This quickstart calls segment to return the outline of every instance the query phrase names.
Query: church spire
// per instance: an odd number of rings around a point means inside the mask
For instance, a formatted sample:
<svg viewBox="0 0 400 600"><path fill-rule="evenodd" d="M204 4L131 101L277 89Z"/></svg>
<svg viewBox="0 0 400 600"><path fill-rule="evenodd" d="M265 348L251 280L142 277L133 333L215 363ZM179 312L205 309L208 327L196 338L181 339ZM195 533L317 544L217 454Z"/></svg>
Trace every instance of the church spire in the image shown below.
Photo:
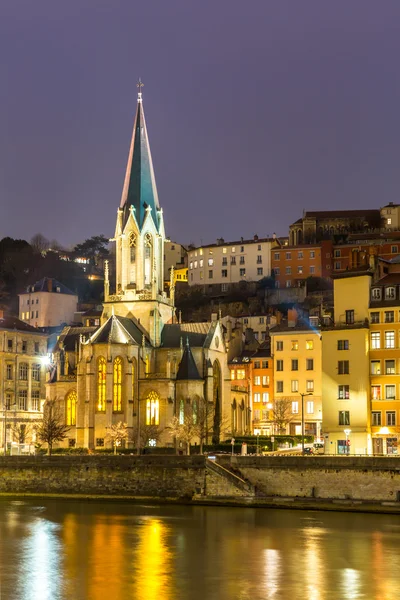
<svg viewBox="0 0 400 600"><path fill-rule="evenodd" d="M138 89L137 108L134 123L133 131L120 207L123 211L123 221L122 226L124 227L128 219L130 211L133 207L135 217L140 230L142 228L147 212L150 212L157 229L159 231L160 223L160 210L152 160L145 119L142 98L142 90L143 84L140 78L137 84Z"/></svg>

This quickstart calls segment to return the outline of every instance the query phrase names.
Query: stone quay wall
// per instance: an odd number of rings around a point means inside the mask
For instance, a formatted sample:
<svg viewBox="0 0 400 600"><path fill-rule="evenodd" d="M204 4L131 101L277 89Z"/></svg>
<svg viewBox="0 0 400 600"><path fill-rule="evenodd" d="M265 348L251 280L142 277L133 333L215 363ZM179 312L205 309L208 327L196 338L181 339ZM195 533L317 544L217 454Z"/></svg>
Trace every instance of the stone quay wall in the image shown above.
<svg viewBox="0 0 400 600"><path fill-rule="evenodd" d="M400 502L400 457L369 457L289 456L222 456L217 459L224 467L232 469L241 477L256 487L256 494L260 497L309 498L332 500L348 500L378 502Z"/></svg>

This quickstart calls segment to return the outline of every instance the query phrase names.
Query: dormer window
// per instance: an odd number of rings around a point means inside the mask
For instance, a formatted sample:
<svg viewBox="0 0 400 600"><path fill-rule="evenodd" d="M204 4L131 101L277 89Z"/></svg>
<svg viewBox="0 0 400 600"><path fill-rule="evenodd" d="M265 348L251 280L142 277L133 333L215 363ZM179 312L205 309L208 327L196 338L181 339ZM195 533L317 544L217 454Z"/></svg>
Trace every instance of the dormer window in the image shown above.
<svg viewBox="0 0 400 600"><path fill-rule="evenodd" d="M396 295L395 291L395 287L386 287L385 290L385 299L395 299Z"/></svg>
<svg viewBox="0 0 400 600"><path fill-rule="evenodd" d="M371 292L371 296L372 300L381 300L382 298L382 292L381 288L373 288Z"/></svg>

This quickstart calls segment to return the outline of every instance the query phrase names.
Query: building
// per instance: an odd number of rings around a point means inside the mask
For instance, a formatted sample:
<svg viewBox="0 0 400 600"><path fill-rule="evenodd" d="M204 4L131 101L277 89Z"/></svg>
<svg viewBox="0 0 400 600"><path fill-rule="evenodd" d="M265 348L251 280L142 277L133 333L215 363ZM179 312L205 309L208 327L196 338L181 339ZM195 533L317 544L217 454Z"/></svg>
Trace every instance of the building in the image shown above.
<svg viewBox="0 0 400 600"><path fill-rule="evenodd" d="M374 271L363 269L345 272L334 277L334 316L333 323L322 328L322 368L323 430L326 454L370 454L372 450L370 423L369 370L369 307L370 287Z"/></svg>
<svg viewBox="0 0 400 600"><path fill-rule="evenodd" d="M388 230L400 231L400 205L390 202L380 209L381 219L382 223L382 227Z"/></svg>
<svg viewBox="0 0 400 600"><path fill-rule="evenodd" d="M221 237L216 244L212 244L190 249L188 253L189 271L188 281L189 285L203 285L206 291L217 291L226 292L230 290L233 284L237 284L242 281L255 282L271 274L271 249L281 247L280 242L276 236L269 238L259 238L256 234L253 239L230 242L225 242Z"/></svg>
<svg viewBox="0 0 400 600"><path fill-rule="evenodd" d="M271 250L271 261L272 269L274 274L275 284L277 288L285 288L298 287L304 285L305 281L308 277L321 277L326 278L331 277L332 273L333 253L333 246L331 240L326 240L315 244L288 246Z"/></svg>
<svg viewBox="0 0 400 600"><path fill-rule="evenodd" d="M233 358L229 363L231 386L231 431L233 436L238 435L248 435L252 433L251 410L251 388L252 366L250 358L252 353L245 352L240 355Z"/></svg>
<svg viewBox="0 0 400 600"><path fill-rule="evenodd" d="M1 397L2 401L0 423L0 444L4 453L5 431L7 443L33 443L35 439L35 425L42 420L42 407L45 400L45 364L47 357L47 336L28 324L14 317L4 317L1 312L0 319L0 373Z"/></svg>
<svg viewBox="0 0 400 600"><path fill-rule="evenodd" d="M381 214L379 209L373 209L371 210L355 210L321 211L304 211L303 217L299 219L289 227L289 245L294 246L305 244L314 244L323 240L333 240L338 241L337 238L341 238L350 233L377 231L381 230Z"/></svg>
<svg viewBox="0 0 400 600"><path fill-rule="evenodd" d="M242 323L244 329L251 330L253 336L255 340L261 344L268 338L268 334L269 328L275 325L277 321L276 316L269 314L257 314L255 315L246 315L237 317L236 321Z"/></svg>
<svg viewBox="0 0 400 600"><path fill-rule="evenodd" d="M206 323L177 323L175 312L175 286L173 281L168 294L164 291L164 253L165 235L162 209L159 202L142 101L141 82L121 202L118 210L114 240L116 249L116 289L111 291L107 262L105 266L103 311L99 328L65 329L54 350L52 367L48 377L47 394L49 399L56 399L70 429L69 437L62 445L100 448L111 445L110 428L120 422L128 424L128 447L139 447L148 444L175 445L167 427L174 416L184 421L188 406L199 416L198 407L204 402L207 408L206 442L217 441L226 433L222 425L230 415L230 382L224 333L219 319Z"/></svg>
<svg viewBox="0 0 400 600"><path fill-rule="evenodd" d="M19 294L19 316L21 320L35 327L52 327L72 323L77 310L78 296L61 283L54 279L44 277L33 285L28 286L26 292Z"/></svg>
<svg viewBox="0 0 400 600"><path fill-rule="evenodd" d="M170 281L168 275L170 271L171 267L174 267L175 271L187 268L187 251L186 247L178 243L174 242L167 238L164 243L164 273L166 277L166 281Z"/></svg>
<svg viewBox="0 0 400 600"><path fill-rule="evenodd" d="M268 339L268 342L262 345L251 357L251 396L252 418L252 433L255 435L272 435L274 432L273 422L271 420L271 411L273 407L274 388L273 367L273 362Z"/></svg>
<svg viewBox="0 0 400 600"><path fill-rule="evenodd" d="M319 438L321 434L322 412L322 347L320 330L308 321L298 319L295 311L289 311L288 320L270 329L274 376L274 409L279 415L283 425L276 424L275 433L289 433L293 435L301 435L303 420L305 434Z"/></svg>

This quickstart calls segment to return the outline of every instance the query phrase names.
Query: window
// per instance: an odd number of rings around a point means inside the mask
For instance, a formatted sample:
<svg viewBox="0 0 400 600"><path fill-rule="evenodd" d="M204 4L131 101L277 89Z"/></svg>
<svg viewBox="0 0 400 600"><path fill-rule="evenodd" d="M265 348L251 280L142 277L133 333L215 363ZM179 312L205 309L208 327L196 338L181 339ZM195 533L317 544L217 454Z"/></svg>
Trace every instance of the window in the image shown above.
<svg viewBox="0 0 400 600"><path fill-rule="evenodd" d="M256 403L260 403L261 399L261 397L260 393L255 393L253 396L253 401Z"/></svg>
<svg viewBox="0 0 400 600"><path fill-rule="evenodd" d="M298 380L292 380L291 383L291 392L298 392Z"/></svg>
<svg viewBox="0 0 400 600"><path fill-rule="evenodd" d="M223 266L227 265L227 257L223 257L222 260L222 264Z"/></svg>
<svg viewBox="0 0 400 600"><path fill-rule="evenodd" d="M26 389L21 389L23 390L19 390L18 397L18 410L23 410L23 411L27 410L27 393L28 393Z"/></svg>
<svg viewBox="0 0 400 600"><path fill-rule="evenodd" d="M263 274L263 268L257 268L257 274L258 276L262 276Z"/></svg>
<svg viewBox="0 0 400 600"><path fill-rule="evenodd" d="M386 422L387 426L395 426L396 424L396 412L394 411L387 411L386 414Z"/></svg>
<svg viewBox="0 0 400 600"><path fill-rule="evenodd" d="M240 248L240 252L244 252L244 246L241 246Z"/></svg>
<svg viewBox="0 0 400 600"><path fill-rule="evenodd" d="M208 274L209 279L212 279L213 277L213 272L214 271L210 270L209 269Z"/></svg>
<svg viewBox="0 0 400 600"><path fill-rule="evenodd" d="M37 411L41 410L40 409L40 394L39 390L33 390L31 394L31 406L32 410Z"/></svg>
<svg viewBox="0 0 400 600"><path fill-rule="evenodd" d="M204 264L204 259L200 259L199 262L199 267L202 268Z"/></svg>
<svg viewBox="0 0 400 600"><path fill-rule="evenodd" d="M280 269L279 267L275 267L274 270L275 275L280 275Z"/></svg>
<svg viewBox="0 0 400 600"><path fill-rule="evenodd" d="M298 266L297 269L297 273L299 274L303 274L303 266Z"/></svg>
<svg viewBox="0 0 400 600"><path fill-rule="evenodd" d="M371 335L371 348L374 349L380 349L381 345L380 340L380 332L372 332Z"/></svg>
<svg viewBox="0 0 400 600"><path fill-rule="evenodd" d="M394 385L385 385L385 399L390 400L394 400L396 397L396 386Z"/></svg>
<svg viewBox="0 0 400 600"><path fill-rule="evenodd" d="M354 310L346 310L345 313L345 320L346 324L353 324L354 322Z"/></svg>
<svg viewBox="0 0 400 600"><path fill-rule="evenodd" d="M76 426L76 411L77 395L76 391L70 391L66 398L66 424L70 426Z"/></svg>
<svg viewBox="0 0 400 600"><path fill-rule="evenodd" d="M396 373L395 364L395 360L385 360L385 374L389 375L393 375Z"/></svg>
<svg viewBox="0 0 400 600"><path fill-rule="evenodd" d="M263 317L259 317L259 324L264 324L265 318Z"/></svg>
<svg viewBox="0 0 400 600"><path fill-rule="evenodd" d="M286 252L286 260L291 260L291 252Z"/></svg>
<svg viewBox="0 0 400 600"><path fill-rule="evenodd" d="M146 402L146 425L159 425L159 397L155 391L151 391L148 396Z"/></svg>
<svg viewBox="0 0 400 600"><path fill-rule="evenodd" d="M337 349L340 350L349 350L349 340L338 340L337 345Z"/></svg>
<svg viewBox="0 0 400 600"><path fill-rule="evenodd" d="M26 363L20 363L19 368L19 380L22 380L27 381L28 379L28 364Z"/></svg>
<svg viewBox="0 0 400 600"><path fill-rule="evenodd" d="M276 392L279 393L283 393L283 381L277 381L276 384Z"/></svg>
<svg viewBox="0 0 400 600"><path fill-rule="evenodd" d="M298 259L303 259L303 251L299 251L298 254Z"/></svg>
<svg viewBox="0 0 400 600"><path fill-rule="evenodd" d="M7 364L6 367L6 379L8 380L12 380L13 378L13 365L11 364Z"/></svg>
<svg viewBox="0 0 400 600"><path fill-rule="evenodd" d="M315 272L315 266L310 266L309 270L310 274L314 274Z"/></svg>
<svg viewBox="0 0 400 600"><path fill-rule="evenodd" d="M254 367L255 369L259 369L260 367L260 361L255 361L254 363Z"/></svg>
<svg viewBox="0 0 400 600"><path fill-rule="evenodd" d="M5 402L6 410L10 410L10 409L12 405L12 394L9 392L7 392L5 396Z"/></svg>
<svg viewBox="0 0 400 600"><path fill-rule="evenodd" d="M13 340L9 339L7 341L7 349L10 351L14 350L13 349Z"/></svg>
<svg viewBox="0 0 400 600"><path fill-rule="evenodd" d="M24 341L23 339L22 344L22 352L25 353L27 352L27 341ZM32 319L34 316L33 311L32 313Z"/></svg>
<svg viewBox="0 0 400 600"><path fill-rule="evenodd" d="M261 248L261 244L259 244L257 249L259 250L257 251L261 251L262 247Z"/></svg>
<svg viewBox="0 0 400 600"><path fill-rule="evenodd" d="M380 400L381 398L381 386L379 385L375 385L371 386L371 399L376 400Z"/></svg>
<svg viewBox="0 0 400 600"><path fill-rule="evenodd" d="M265 404L269 403L269 392L263 392L262 397L262 402Z"/></svg>
<svg viewBox="0 0 400 600"><path fill-rule="evenodd" d="M270 381L270 377L267 375L263 375L262 378L262 385L265 386L269 386Z"/></svg>
<svg viewBox="0 0 400 600"><path fill-rule="evenodd" d="M338 374L340 375L345 374L349 374L349 361L347 360L341 360L343 361L338 361Z"/></svg>
<svg viewBox="0 0 400 600"><path fill-rule="evenodd" d="M315 258L315 251L310 251L310 258Z"/></svg>
<svg viewBox="0 0 400 600"><path fill-rule="evenodd" d="M96 438L96 447L104 447L104 438Z"/></svg>
<svg viewBox="0 0 400 600"><path fill-rule="evenodd" d="M291 274L291 266L287 266L285 270L286 275L287 274Z"/></svg>
<svg viewBox="0 0 400 600"><path fill-rule="evenodd" d="M309 358L307 358L306 361L306 369L307 371L314 370L314 360Z"/></svg>
<svg viewBox="0 0 400 600"><path fill-rule="evenodd" d="M336 261L335 264L335 270L341 270L341 263L340 261Z"/></svg>
<svg viewBox="0 0 400 600"><path fill-rule="evenodd" d="M260 386L259 385L261 384L261 380L260 376L255 376L254 379L254 385Z"/></svg>
<svg viewBox="0 0 400 600"><path fill-rule="evenodd" d="M213 258L209 258L208 261L208 266L213 266L214 262Z"/></svg>
<svg viewBox="0 0 400 600"><path fill-rule="evenodd" d="M231 262L230 260L231 265L236 265L236 258L235 256L231 256Z"/></svg>
<svg viewBox="0 0 400 600"><path fill-rule="evenodd" d="M106 405L106 361L104 357L100 357L98 361L98 387L97 410L105 413Z"/></svg>
<svg viewBox="0 0 400 600"><path fill-rule="evenodd" d="M274 255L274 260L279 260L280 258L280 254L279 252L275 252Z"/></svg>
<svg viewBox="0 0 400 600"><path fill-rule="evenodd" d="M283 341L277 341L276 344L276 350L279 351L283 351Z"/></svg>
<svg viewBox="0 0 400 600"><path fill-rule="evenodd" d="M261 264L262 262L262 255L257 255L257 264Z"/></svg>
<svg viewBox="0 0 400 600"><path fill-rule="evenodd" d="M313 340L307 340L306 343L306 350L313 350L314 348L314 344Z"/></svg>
<svg viewBox="0 0 400 600"><path fill-rule="evenodd" d="M38 341L37 343L36 341L34 344L34 352L35 354L39 354L40 350Z"/></svg>
<svg viewBox="0 0 400 600"><path fill-rule="evenodd" d="M391 253L397 254L398 252L398 246L391 246Z"/></svg>
<svg viewBox="0 0 400 600"><path fill-rule="evenodd" d="M371 312L370 318L370 322L373 324L379 324L380 320L380 313L378 312Z"/></svg>
<svg viewBox="0 0 400 600"><path fill-rule="evenodd" d="M221 285L221 291L223 292L227 292L228 290L228 284L224 283L222 284Z"/></svg>
<svg viewBox="0 0 400 600"><path fill-rule="evenodd" d="M385 290L385 299L395 299L396 296L394 287L386 287Z"/></svg>
<svg viewBox="0 0 400 600"><path fill-rule="evenodd" d="M223 249L223 254L226 254L227 253L227 249L225 246Z"/></svg>
<svg viewBox="0 0 400 600"><path fill-rule="evenodd" d="M298 401L293 401L292 404L292 413L294 414L298 414L299 410L299 405Z"/></svg>
<svg viewBox="0 0 400 600"><path fill-rule="evenodd" d="M263 360L262 363L262 367L263 369L268 368L269 365L268 360Z"/></svg>
<svg viewBox="0 0 400 600"><path fill-rule="evenodd" d="M231 252L234 253L236 252L236 247L234 246L232 247L231 248Z"/></svg>
<svg viewBox="0 0 400 600"><path fill-rule="evenodd" d="M32 380L35 381L40 381L41 365L39 364L33 364L32 367Z"/></svg>
<svg viewBox="0 0 400 600"><path fill-rule="evenodd" d="M381 426L381 412L379 411L372 411L372 426Z"/></svg>
<svg viewBox="0 0 400 600"><path fill-rule="evenodd" d="M299 350L298 349L298 342L296 339L295 341L291 341L291 349L295 351Z"/></svg>
<svg viewBox="0 0 400 600"><path fill-rule="evenodd" d="M286 283L286 287L289 288L291 287L291 280L287 280Z"/></svg>
<svg viewBox="0 0 400 600"><path fill-rule="evenodd" d="M341 250L335 250L334 253L334 257L336 258L340 258L341 256Z"/></svg>
<svg viewBox="0 0 400 600"><path fill-rule="evenodd" d="M314 380L307 380L306 383L306 391L309 392L313 392L314 390Z"/></svg>
<svg viewBox="0 0 400 600"><path fill-rule="evenodd" d="M221 272L222 278L226 278L228 275L228 271L225 269L224 268Z"/></svg>
<svg viewBox="0 0 400 600"><path fill-rule="evenodd" d="M313 414L314 412L314 402L312 401L307 401L306 406L306 410L307 414Z"/></svg>
<svg viewBox="0 0 400 600"><path fill-rule="evenodd" d="M239 273L241 277L245 276L246 272L246 269L245 268L241 268L240 271L240 273Z"/></svg>
<svg viewBox="0 0 400 600"><path fill-rule="evenodd" d="M387 225L391 225L392 221L391 217L389 218L387 218Z"/></svg>
<svg viewBox="0 0 400 600"><path fill-rule="evenodd" d="M298 371L298 359L292 359L291 362L291 370L294 371Z"/></svg>
<svg viewBox="0 0 400 600"><path fill-rule="evenodd" d="M244 369L237 369L236 372L236 379L239 380L244 380L246 375Z"/></svg>
<svg viewBox="0 0 400 600"><path fill-rule="evenodd" d="M121 357L116 357L114 361L113 368L113 412L122 412L122 361Z"/></svg>
<svg viewBox="0 0 400 600"><path fill-rule="evenodd" d="M339 411L339 417L338 422L339 420L339 425L344 426L350 425L350 412L348 411Z"/></svg>
<svg viewBox="0 0 400 600"><path fill-rule="evenodd" d="M382 297L382 293L381 288L373 288L371 291L371 296L372 300L379 301L380 301Z"/></svg>
<svg viewBox="0 0 400 600"><path fill-rule="evenodd" d="M394 311L385 311L385 323L393 323L394 321Z"/></svg>
<svg viewBox="0 0 400 600"><path fill-rule="evenodd" d="M244 256L240 256L240 264L245 264L245 258Z"/></svg>
<svg viewBox="0 0 400 600"><path fill-rule="evenodd" d="M385 348L395 348L395 335L394 331L385 331Z"/></svg>
<svg viewBox="0 0 400 600"><path fill-rule="evenodd" d="M371 363L371 375L380 375L381 373L381 364L380 360L372 360Z"/></svg>
<svg viewBox="0 0 400 600"><path fill-rule="evenodd" d="M276 370L279 371L283 371L283 360L277 360L276 363Z"/></svg>
<svg viewBox="0 0 400 600"><path fill-rule="evenodd" d="M338 398L341 399L349 399L349 385L339 385L338 388Z"/></svg>

